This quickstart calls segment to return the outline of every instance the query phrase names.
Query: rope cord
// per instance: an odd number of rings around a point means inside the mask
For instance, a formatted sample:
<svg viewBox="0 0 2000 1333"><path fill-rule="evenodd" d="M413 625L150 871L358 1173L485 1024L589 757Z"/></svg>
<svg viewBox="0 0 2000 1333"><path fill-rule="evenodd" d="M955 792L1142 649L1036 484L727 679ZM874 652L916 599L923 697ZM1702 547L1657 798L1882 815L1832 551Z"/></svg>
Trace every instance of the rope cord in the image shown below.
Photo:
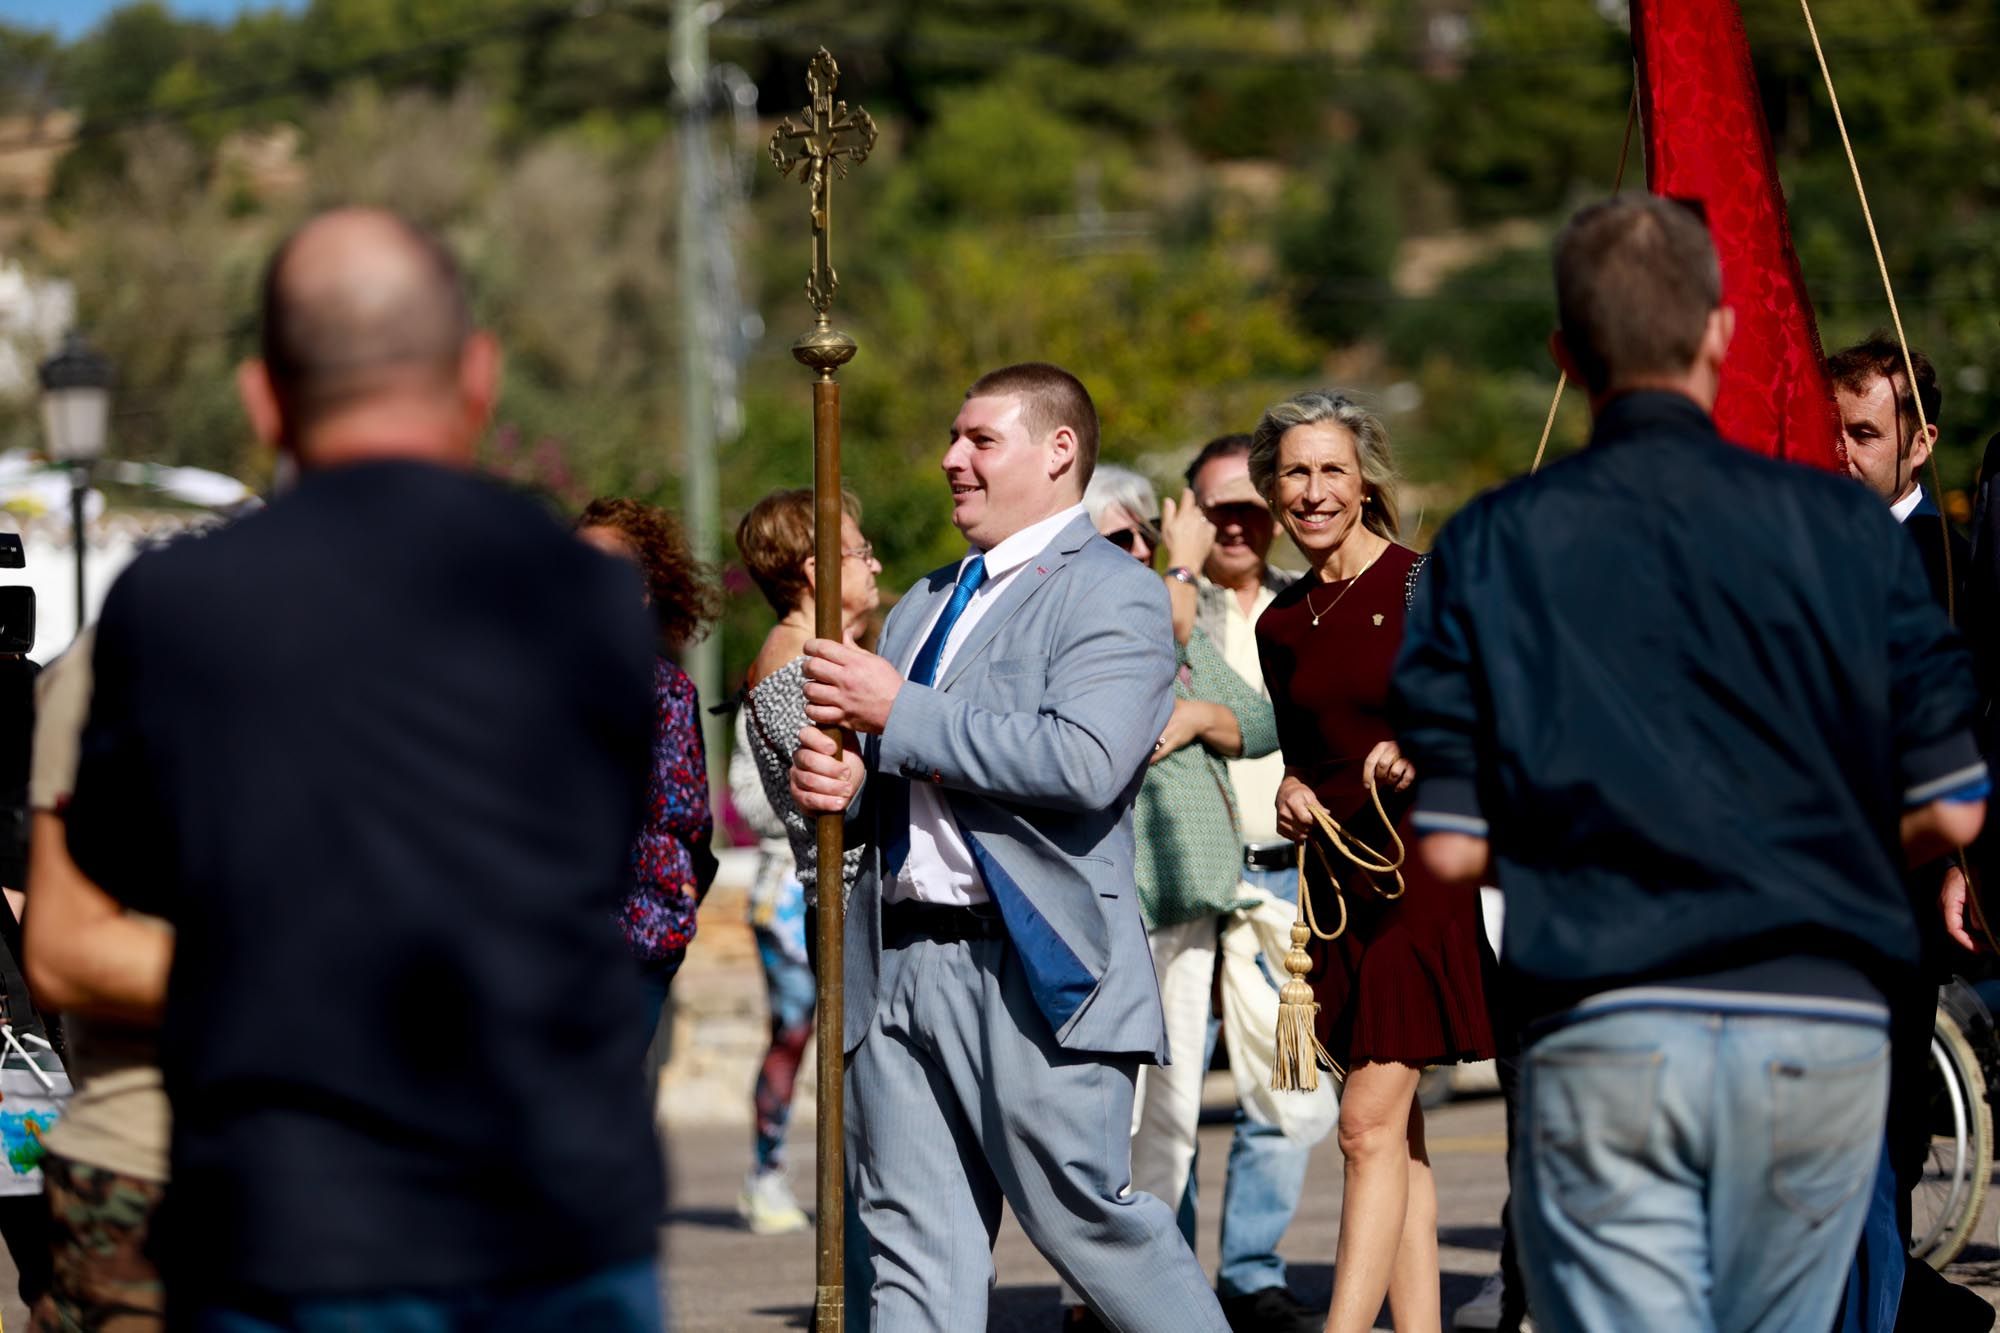
<svg viewBox="0 0 2000 1333"><path fill-rule="evenodd" d="M1319 939L1330 942L1340 937L1347 925L1347 909L1332 862L1321 843L1309 836L1300 842L1298 851L1299 913L1297 920L1305 923ZM1347 830L1328 812L1315 803L1311 810L1314 821L1337 853L1369 876L1372 884L1376 875L1392 875L1396 886L1393 893L1374 885L1383 899L1392 901L1403 896L1407 886L1400 871L1406 860L1406 848L1385 808L1372 770L1364 776L1373 805L1387 830L1393 849L1393 860ZM1331 934L1321 930L1316 920L1305 870L1305 847L1310 842L1327 873L1340 913L1340 923Z"/></svg>
<svg viewBox="0 0 2000 1333"><path fill-rule="evenodd" d="M1916 409L1920 436L1929 434L1929 425L1917 386L1917 377L1883 249L1858 164L1810 6L1810 0L1800 0L1802 12L1821 73L1855 187L1894 328L1903 357L1910 395ZM1947 615L1956 623L1949 521L1943 512L1943 494L1938 493L1939 519L1945 538L1943 542ZM1933 488L1940 486L1934 450L1930 461Z"/></svg>
<svg viewBox="0 0 2000 1333"><path fill-rule="evenodd" d="M1632 138L1638 114L1640 90L1635 78L1616 172L1612 190L1614 196L1621 191L1627 165ZM1560 373L1551 404L1530 469L1531 475L1540 470L1567 383L1567 375L1564 371Z"/></svg>

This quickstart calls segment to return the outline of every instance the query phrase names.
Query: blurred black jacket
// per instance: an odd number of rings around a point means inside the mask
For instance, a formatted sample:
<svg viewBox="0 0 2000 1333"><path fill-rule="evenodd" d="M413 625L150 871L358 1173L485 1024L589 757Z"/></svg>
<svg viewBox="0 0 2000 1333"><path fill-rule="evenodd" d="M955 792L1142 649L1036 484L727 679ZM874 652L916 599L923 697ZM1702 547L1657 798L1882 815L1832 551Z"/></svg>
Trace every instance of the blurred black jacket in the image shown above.
<svg viewBox="0 0 2000 1333"><path fill-rule="evenodd" d="M537 503L476 475L406 461L313 472L263 512L139 558L110 590L97 634L94 697L67 827L75 861L116 897L177 927L161 1058L174 1111L171 1184L159 1225L171 1295L182 1307L570 1280L654 1255L663 1177L641 1068L649 1033L636 970L614 926L641 812L652 725L652 626L633 570L580 544Z"/></svg>

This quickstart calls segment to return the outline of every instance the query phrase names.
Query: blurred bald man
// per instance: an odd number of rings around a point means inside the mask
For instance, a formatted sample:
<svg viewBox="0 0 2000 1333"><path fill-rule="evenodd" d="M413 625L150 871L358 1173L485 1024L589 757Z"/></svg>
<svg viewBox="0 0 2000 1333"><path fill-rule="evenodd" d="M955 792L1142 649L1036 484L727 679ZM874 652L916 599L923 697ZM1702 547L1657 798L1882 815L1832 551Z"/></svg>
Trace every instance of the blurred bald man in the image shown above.
<svg viewBox="0 0 2000 1333"><path fill-rule="evenodd" d="M174 1122L171 1187L158 1223L175 1324L213 1333L290 1329L657 1330L663 1321L656 1261L662 1170L638 1071L647 1041L637 980L612 920L641 809L650 723L651 631L631 569L573 540L545 509L471 470L499 383L498 347L473 327L456 263L438 241L391 214L347 209L313 218L277 250L264 281L261 356L239 371L240 396L256 433L298 466L299 483L257 516L138 559L109 594L97 635L95 698L68 820L68 844L80 868L126 905L165 917L177 927L161 1048Z"/></svg>

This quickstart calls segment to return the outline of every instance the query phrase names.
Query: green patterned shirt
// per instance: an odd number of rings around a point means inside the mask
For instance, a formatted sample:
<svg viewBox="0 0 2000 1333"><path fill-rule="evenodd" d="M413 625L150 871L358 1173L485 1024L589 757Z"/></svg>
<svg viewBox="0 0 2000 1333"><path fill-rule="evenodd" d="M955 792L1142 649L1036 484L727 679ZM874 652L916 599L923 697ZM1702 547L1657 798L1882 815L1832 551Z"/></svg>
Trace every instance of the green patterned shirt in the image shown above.
<svg viewBox="0 0 2000 1333"><path fill-rule="evenodd" d="M1236 716L1244 740L1241 755L1222 755L1196 740L1151 766L1135 801L1136 877L1143 916L1149 929L1227 912L1239 905L1243 860L1241 825L1226 763L1228 758L1261 756L1277 750L1278 740L1271 702L1233 670L1208 635L1197 628L1179 654L1174 697L1222 704Z"/></svg>

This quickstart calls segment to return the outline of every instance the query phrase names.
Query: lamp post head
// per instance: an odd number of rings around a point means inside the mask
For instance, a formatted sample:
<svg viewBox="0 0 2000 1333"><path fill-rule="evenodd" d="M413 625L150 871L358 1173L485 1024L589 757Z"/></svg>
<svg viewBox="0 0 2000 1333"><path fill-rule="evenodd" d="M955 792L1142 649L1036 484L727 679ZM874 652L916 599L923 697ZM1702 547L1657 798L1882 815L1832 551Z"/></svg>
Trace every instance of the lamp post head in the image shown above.
<svg viewBox="0 0 2000 1333"><path fill-rule="evenodd" d="M112 364L76 330L67 334L60 350L39 365L45 433L49 455L58 462L91 462L103 456L108 430L110 392L115 376Z"/></svg>

